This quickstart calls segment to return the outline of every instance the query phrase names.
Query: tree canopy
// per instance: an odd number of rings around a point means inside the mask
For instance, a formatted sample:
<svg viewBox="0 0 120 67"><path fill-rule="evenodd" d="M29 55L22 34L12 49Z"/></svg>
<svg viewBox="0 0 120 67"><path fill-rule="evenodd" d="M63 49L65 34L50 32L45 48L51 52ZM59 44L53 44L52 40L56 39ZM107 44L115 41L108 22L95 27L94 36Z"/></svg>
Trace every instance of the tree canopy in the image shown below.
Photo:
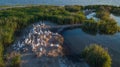
<svg viewBox="0 0 120 67"><path fill-rule="evenodd" d="M86 60L91 67L111 67L112 60L107 50L106 51L103 47L96 44L92 44L94 45L91 45L85 48L82 53L83 58Z"/></svg>

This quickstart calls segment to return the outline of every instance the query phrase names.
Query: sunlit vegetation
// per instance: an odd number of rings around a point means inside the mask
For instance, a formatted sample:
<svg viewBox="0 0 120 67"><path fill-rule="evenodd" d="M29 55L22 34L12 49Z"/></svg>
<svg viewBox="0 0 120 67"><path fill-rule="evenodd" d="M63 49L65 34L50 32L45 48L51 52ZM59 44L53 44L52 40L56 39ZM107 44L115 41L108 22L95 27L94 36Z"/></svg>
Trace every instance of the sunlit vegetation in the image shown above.
<svg viewBox="0 0 120 67"><path fill-rule="evenodd" d="M106 50L102 47L98 45L94 44L92 45L91 45L85 48L82 53L83 58L84 58L91 67L111 67L111 63L112 61L110 56L107 50Z"/></svg>
<svg viewBox="0 0 120 67"><path fill-rule="evenodd" d="M104 21L100 21L99 24L99 32L103 34L104 33L109 34L113 34L117 32L118 30L118 28L117 23L110 21L108 22Z"/></svg>
<svg viewBox="0 0 120 67"><path fill-rule="evenodd" d="M96 33L105 34L114 34L119 31L120 28L118 27L116 22L112 19L108 21L102 20L101 20L97 22L93 21L95 20L90 19L90 20L85 21L85 23L83 23L82 29L84 30L82 31L92 34L98 34Z"/></svg>
<svg viewBox="0 0 120 67"><path fill-rule="evenodd" d="M101 10L103 11L97 11L96 13L97 15L96 16L102 20L108 21L112 18L110 18L110 13L107 11Z"/></svg>
<svg viewBox="0 0 120 67"><path fill-rule="evenodd" d="M99 31L100 33L113 34L117 32L118 32L118 28L119 28L116 21L110 17L110 13L108 11L102 10L104 11L97 11L97 17L101 19L98 23L99 23Z"/></svg>

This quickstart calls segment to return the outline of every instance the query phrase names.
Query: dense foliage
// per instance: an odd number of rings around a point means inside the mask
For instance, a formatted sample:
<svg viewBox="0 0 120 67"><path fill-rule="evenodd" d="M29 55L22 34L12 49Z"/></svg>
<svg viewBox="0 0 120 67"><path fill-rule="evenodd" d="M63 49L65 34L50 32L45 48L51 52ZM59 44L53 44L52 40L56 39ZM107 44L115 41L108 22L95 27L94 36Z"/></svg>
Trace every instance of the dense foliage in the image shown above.
<svg viewBox="0 0 120 67"><path fill-rule="evenodd" d="M95 45L92 45L88 47L87 47L83 50L82 55L91 67L111 67L111 58L109 54L108 55L108 51L105 50L105 49L98 45L94 44Z"/></svg>
<svg viewBox="0 0 120 67"><path fill-rule="evenodd" d="M116 23L112 21L108 22L104 21L100 21L99 24L99 32L102 34L106 33L107 34L113 34L117 32L118 30L117 23Z"/></svg>
<svg viewBox="0 0 120 67"><path fill-rule="evenodd" d="M88 19L90 20L87 20L83 23L82 30L87 33L96 35L98 31L98 23L92 19Z"/></svg>
<svg viewBox="0 0 120 67"><path fill-rule="evenodd" d="M99 31L100 33L113 34L117 32L118 30L118 26L116 21L110 17L110 13L108 11L104 10L100 11L95 12L97 13L97 17L101 19L98 23L99 23Z"/></svg>
<svg viewBox="0 0 120 67"><path fill-rule="evenodd" d="M75 6L70 5L66 5L68 6L65 6L65 9L70 12L79 12L82 8L83 10L83 6L73 5Z"/></svg>

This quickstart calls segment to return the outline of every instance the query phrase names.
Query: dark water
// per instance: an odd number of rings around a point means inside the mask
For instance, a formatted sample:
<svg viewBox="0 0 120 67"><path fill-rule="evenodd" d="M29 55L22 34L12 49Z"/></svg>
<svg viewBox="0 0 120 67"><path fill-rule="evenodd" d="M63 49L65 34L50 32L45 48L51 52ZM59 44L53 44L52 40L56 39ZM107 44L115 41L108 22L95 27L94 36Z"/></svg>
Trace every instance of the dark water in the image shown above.
<svg viewBox="0 0 120 67"><path fill-rule="evenodd" d="M74 4L81 5L88 5L101 4L113 5L117 5L118 6L119 5L120 7L120 0L0 0L0 5L21 5L34 4L43 4L56 5L76 5Z"/></svg>
<svg viewBox="0 0 120 67"><path fill-rule="evenodd" d="M63 33L63 37L64 35L65 42L69 43L67 44L72 51L77 54L79 54L85 47L86 46L90 45L91 44L99 44L106 48L106 50L107 48L112 58L113 62L113 63L112 67L120 67L120 33L117 33L113 35L101 35L99 34L95 35L91 35L84 32L80 29L77 28L77 29L68 30L64 32Z"/></svg>

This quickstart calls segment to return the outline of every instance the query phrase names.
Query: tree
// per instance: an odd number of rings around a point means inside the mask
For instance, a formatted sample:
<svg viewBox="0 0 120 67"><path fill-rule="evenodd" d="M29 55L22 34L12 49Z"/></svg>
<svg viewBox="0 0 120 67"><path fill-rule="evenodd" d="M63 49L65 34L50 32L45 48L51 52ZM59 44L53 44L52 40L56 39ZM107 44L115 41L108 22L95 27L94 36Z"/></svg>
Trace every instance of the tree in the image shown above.
<svg viewBox="0 0 120 67"><path fill-rule="evenodd" d="M82 6L74 5L75 6L68 5L64 7L66 8L65 9L70 12L77 12L81 10L82 8Z"/></svg>
<svg viewBox="0 0 120 67"><path fill-rule="evenodd" d="M86 20L83 24L82 29L84 32L94 35L96 35L98 31L98 23L96 22L92 19L88 20Z"/></svg>
<svg viewBox="0 0 120 67"><path fill-rule="evenodd" d="M99 24L99 31L100 33L109 34L113 34L117 32L118 30L118 28L117 23L112 20L108 22L106 21L100 21Z"/></svg>
<svg viewBox="0 0 120 67"><path fill-rule="evenodd" d="M96 44L92 44L94 45L90 45L90 46L85 48L82 53L83 58L86 60L91 67L111 67L111 60L112 60L107 50L106 50L102 47Z"/></svg>

